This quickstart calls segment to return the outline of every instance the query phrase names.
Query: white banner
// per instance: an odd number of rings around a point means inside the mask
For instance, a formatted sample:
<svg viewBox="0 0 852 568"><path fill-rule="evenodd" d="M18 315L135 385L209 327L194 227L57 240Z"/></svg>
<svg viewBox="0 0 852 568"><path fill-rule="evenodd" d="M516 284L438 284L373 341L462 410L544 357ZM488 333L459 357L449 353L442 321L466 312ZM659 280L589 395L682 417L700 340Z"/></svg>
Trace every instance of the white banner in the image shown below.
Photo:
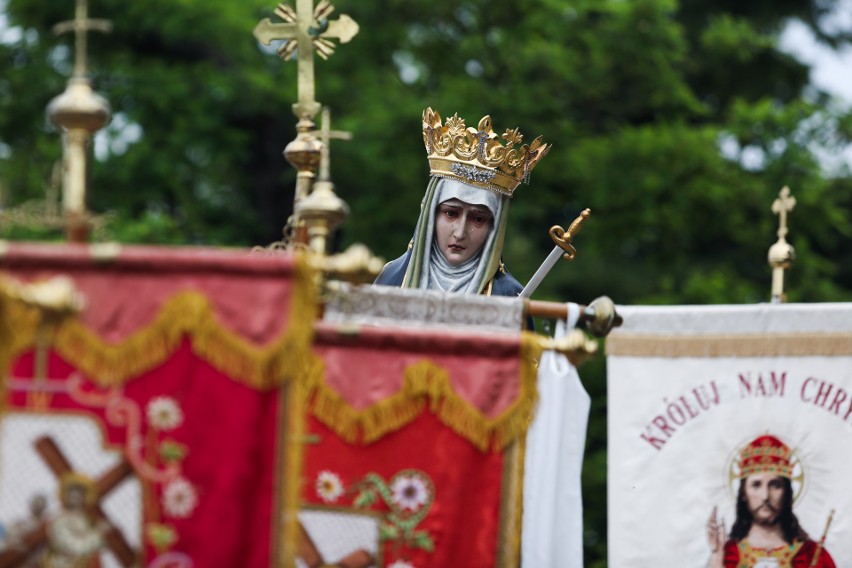
<svg viewBox="0 0 852 568"><path fill-rule="evenodd" d="M797 566L852 566L852 393L852 304L739 306L619 307L625 323L608 338L608 471L609 565L614 567ZM832 511L830 529L822 540Z"/></svg>

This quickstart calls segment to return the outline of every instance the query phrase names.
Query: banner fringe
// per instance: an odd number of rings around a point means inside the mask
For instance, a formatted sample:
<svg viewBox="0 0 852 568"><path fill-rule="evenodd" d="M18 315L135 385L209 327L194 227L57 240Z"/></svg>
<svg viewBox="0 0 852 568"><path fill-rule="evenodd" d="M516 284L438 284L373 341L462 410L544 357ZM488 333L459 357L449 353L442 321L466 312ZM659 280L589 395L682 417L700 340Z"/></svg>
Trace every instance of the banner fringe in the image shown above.
<svg viewBox="0 0 852 568"><path fill-rule="evenodd" d="M216 316L210 300L198 291L180 291L166 301L153 321L117 344L107 343L77 320L65 321L56 331L52 347L64 359L102 387L118 386L164 363L178 348L184 337L188 338L195 354L235 380L255 389L269 389L302 375L311 364L310 346L313 335L313 324L317 311L314 287L310 270L304 260L299 257L293 274L289 321L281 336L265 347L258 347L222 326ZM14 356L34 347L39 317L35 309L19 306L10 313L11 327L17 331L11 345Z"/></svg>
<svg viewBox="0 0 852 568"><path fill-rule="evenodd" d="M537 363L541 350L534 334L524 333L521 340L520 357L520 389L515 401L496 419L488 419L474 406L454 391L446 370L429 360L419 361L405 369L402 390L364 410L357 410L324 383L324 369L320 361L305 378L311 389L311 413L346 442L369 444L392 432L397 431L413 421L428 408L444 424L483 452L491 448L500 452L514 441L524 438L531 422L534 408L537 401Z"/></svg>

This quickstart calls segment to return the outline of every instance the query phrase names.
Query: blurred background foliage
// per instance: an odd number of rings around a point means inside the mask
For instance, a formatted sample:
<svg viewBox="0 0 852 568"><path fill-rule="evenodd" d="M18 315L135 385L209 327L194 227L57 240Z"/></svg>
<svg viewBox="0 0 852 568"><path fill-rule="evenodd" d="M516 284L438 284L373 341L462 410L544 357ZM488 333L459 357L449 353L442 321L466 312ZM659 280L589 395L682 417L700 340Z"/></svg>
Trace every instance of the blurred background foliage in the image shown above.
<svg viewBox="0 0 852 568"><path fill-rule="evenodd" d="M593 215L576 240L577 260L557 267L536 294L541 299L587 302L604 293L620 304L754 303L768 300L770 280L766 252L776 238L777 222L769 207L786 184L799 202L790 217L790 236L799 257L786 279L790 302L852 301L852 176L839 155L848 148L852 127L850 108L810 83L809 66L777 47L780 34L790 21L803 22L822 43L836 50L848 45L852 32L828 24L836 2L819 0L541 0L537 2L392 0L338 0L336 7L360 23L360 33L325 62L317 59L317 99L333 110L333 127L354 133L353 142L332 142L332 174L337 191L353 211L334 243L339 250L360 241L388 260L402 253L412 233L428 173L420 131L421 111L429 105L446 118L457 112L472 126L489 113L498 132L519 126L529 141L540 133L554 148L514 197L504 260L517 279L526 281L552 246L546 232L553 223L565 225L589 206ZM129 242L198 244L246 247L278 240L292 206L295 174L281 154L295 135L296 66L259 47L250 32L261 18L273 16L269 0L90 0L90 17L112 19L114 32L89 34L90 71L96 90L110 101L114 115L111 125L96 139L89 208L107 217L100 238ZM0 199L5 209L34 206L51 193L53 164L61 157L60 135L44 117L49 100L63 91L73 63L72 38L53 36L51 26L74 15L73 0L5 0L6 27L0 42ZM604 357L600 356L580 371L594 401L584 472L587 567L606 566L606 397ZM2 238L57 239L57 230L4 223Z"/></svg>

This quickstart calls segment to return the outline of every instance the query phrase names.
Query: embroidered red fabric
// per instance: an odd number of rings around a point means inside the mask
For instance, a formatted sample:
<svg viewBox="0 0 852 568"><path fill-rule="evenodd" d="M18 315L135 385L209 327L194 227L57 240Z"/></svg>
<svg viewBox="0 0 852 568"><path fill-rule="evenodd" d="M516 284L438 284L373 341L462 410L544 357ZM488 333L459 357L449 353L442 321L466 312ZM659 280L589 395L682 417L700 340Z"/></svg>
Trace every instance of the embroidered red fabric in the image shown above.
<svg viewBox="0 0 852 568"><path fill-rule="evenodd" d="M371 444L359 439L349 442L336 433L334 416L309 417L302 498L306 508L301 512L309 544L326 564L338 561L327 543L343 539L354 514L372 515L381 529L377 538L350 542L348 553L368 553L386 566L401 561L400 566L455 566L491 568L497 564L499 550L512 537L502 523L510 521L513 504L503 493L506 455L498 449L481 450L453 428L476 428L471 423L478 419L486 423L506 412L522 395L522 349L519 335L480 335L442 330L361 327L355 335L328 324L316 327L314 350L324 363L324 386L340 396L354 413L382 407L382 403L403 393L412 400L427 399L419 414ZM425 362L449 382L450 390L417 395L405 389L410 370ZM465 403L460 416L450 417L437 415L447 396L460 397ZM377 420L401 411L394 405L376 413ZM311 522L311 515L325 519L323 523ZM435 374L425 380L436 381Z"/></svg>
<svg viewBox="0 0 852 568"><path fill-rule="evenodd" d="M95 255L89 245L51 245L11 243L0 261L0 269L29 282L60 274L70 277L88 302L80 318L87 327L106 342L118 342L151 322L165 302L179 291L199 291L212 303L216 315L223 327L260 346L275 338L285 328L290 316L290 283L295 271L295 260L292 255L251 253L247 251L209 248L121 246L114 256Z"/></svg>
<svg viewBox="0 0 852 568"><path fill-rule="evenodd" d="M142 537L141 566L148 566L159 554L145 534L151 522L173 529L177 541L166 552L187 556L195 566L241 566L261 568L272 566L273 512L276 508L276 474L279 391L258 391L236 382L194 355L187 340L164 364L126 383L124 387L110 391L98 388L84 380L72 386L75 369L52 353L48 368L51 381L64 383L63 387L50 395L44 408L35 409L21 383L20 377L33 377L33 357L31 352L16 360L11 374L18 382L8 393L7 417L47 415L91 421L105 432L104 445L127 457L144 461L148 465L126 478L140 484L142 500L135 504L141 508L141 521L136 538ZM101 449L74 445L76 440L48 427L42 434L50 435L75 468L90 470L79 458ZM179 474L168 480L146 479L141 471L164 476L168 465L160 454L164 440L184 446ZM156 399L174 401L180 415L170 430L157 429L151 422L149 410ZM170 484L182 480L183 498L168 494ZM56 486L38 489L54 498ZM141 446L135 457L133 438L138 436Z"/></svg>

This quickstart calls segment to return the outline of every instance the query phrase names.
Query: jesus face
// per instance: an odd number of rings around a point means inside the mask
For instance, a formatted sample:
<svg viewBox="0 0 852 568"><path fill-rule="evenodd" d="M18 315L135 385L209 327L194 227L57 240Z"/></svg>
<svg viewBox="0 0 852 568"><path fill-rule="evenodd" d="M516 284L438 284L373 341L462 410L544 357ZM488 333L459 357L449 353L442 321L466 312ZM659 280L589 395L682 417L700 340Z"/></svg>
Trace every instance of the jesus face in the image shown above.
<svg viewBox="0 0 852 568"><path fill-rule="evenodd" d="M782 509L784 496L784 485L783 478L773 473L760 473L749 476L745 481L745 497L748 508L752 515L755 523L766 526L775 524Z"/></svg>
<svg viewBox="0 0 852 568"><path fill-rule="evenodd" d="M487 239L493 225L493 216L489 209L483 205L473 205L454 198L439 204L436 214L435 223L435 237L439 249L448 262L453 266L457 266L474 257L480 250Z"/></svg>

